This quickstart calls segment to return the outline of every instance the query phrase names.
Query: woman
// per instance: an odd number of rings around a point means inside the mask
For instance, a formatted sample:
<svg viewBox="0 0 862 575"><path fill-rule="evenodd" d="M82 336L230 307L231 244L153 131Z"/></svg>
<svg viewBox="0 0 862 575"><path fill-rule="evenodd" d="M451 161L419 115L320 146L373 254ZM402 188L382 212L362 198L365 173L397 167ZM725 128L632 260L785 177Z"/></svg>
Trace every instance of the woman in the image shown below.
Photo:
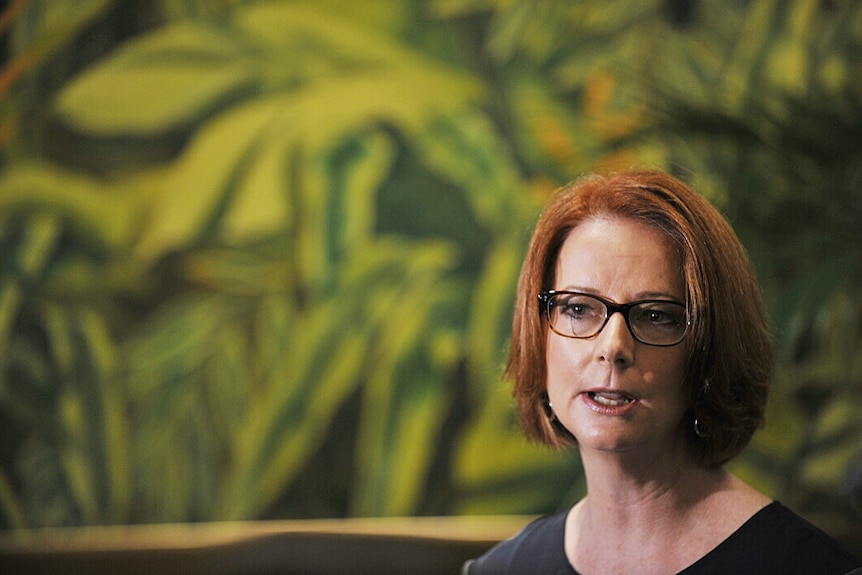
<svg viewBox="0 0 862 575"><path fill-rule="evenodd" d="M758 285L745 249L719 212L682 182L661 172L632 172L609 177L591 177L563 189L543 212L532 240L519 283L507 375L512 380L526 436L553 447L578 446L586 477L587 495L567 512L537 520L515 536L464 567L465 574L529 573L601 575L605 574L802 573L843 574L862 564L817 528L724 470L722 465L737 455L763 423L774 354Z"/></svg>

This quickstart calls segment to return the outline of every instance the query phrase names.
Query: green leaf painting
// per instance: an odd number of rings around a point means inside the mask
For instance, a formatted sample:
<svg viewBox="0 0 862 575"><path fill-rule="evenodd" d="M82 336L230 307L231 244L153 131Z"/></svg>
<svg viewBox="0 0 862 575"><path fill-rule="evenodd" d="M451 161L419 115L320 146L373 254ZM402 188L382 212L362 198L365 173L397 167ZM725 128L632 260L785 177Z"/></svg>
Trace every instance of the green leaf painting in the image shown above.
<svg viewBox="0 0 862 575"><path fill-rule="evenodd" d="M862 231L862 105L862 9L852 2L749 0L737 3L543 0L193 0L60 2L40 0L3 7L6 43L0 76L0 528L320 517L543 513L571 504L584 492L578 456L528 444L519 431L509 384L503 376L516 283L533 223L555 188L587 171L642 166L668 169L690 181L728 215L756 262L780 352L767 426L731 468L756 486L804 512L831 514L858 523L862 507L852 471L862 465Z"/></svg>

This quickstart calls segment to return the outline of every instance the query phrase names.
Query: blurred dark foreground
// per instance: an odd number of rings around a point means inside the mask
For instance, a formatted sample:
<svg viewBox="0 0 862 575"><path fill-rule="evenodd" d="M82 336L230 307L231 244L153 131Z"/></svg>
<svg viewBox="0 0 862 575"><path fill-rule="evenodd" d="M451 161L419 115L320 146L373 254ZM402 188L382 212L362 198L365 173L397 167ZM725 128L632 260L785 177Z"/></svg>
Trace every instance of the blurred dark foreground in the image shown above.
<svg viewBox="0 0 862 575"><path fill-rule="evenodd" d="M102 527L0 532L0 573L22 575L56 574L77 575L125 574L242 575L317 575L342 573L363 574L429 574L458 573L465 560L478 556L497 542L513 534L532 519L527 516L501 516L497 517L465 517L280 521ZM807 517L825 529L858 555L862 549L862 529L833 517Z"/></svg>
<svg viewBox="0 0 862 575"><path fill-rule="evenodd" d="M125 575L180 574L307 575L345 573L357 574L440 573L458 573L464 561L481 554L496 542L514 533L531 518L527 517L506 517L484 518L454 517L440 518L314 520L102 527L0 533L0 574L33 574L96 575L121 573Z"/></svg>

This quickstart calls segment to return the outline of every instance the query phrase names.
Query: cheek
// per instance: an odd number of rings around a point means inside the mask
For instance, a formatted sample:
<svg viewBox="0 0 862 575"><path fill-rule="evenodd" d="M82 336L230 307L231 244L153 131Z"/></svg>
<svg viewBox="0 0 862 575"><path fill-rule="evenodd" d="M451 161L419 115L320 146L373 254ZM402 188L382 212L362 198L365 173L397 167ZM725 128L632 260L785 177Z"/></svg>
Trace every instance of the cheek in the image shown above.
<svg viewBox="0 0 862 575"><path fill-rule="evenodd" d="M548 337L546 344L546 391L550 399L553 404L560 386L559 381L560 364L561 360L559 347L554 342L554 338Z"/></svg>
<svg viewBox="0 0 862 575"><path fill-rule="evenodd" d="M552 336L548 338L546 348L547 374L546 389L553 404L555 396L559 402L567 390L571 389L575 383L575 374L583 372L578 367L582 362L576 342L567 340L560 342L561 338Z"/></svg>
<svg viewBox="0 0 862 575"><path fill-rule="evenodd" d="M687 403L688 399L685 378L686 368L684 354L673 353L675 354L658 357L648 363L649 368L643 370L642 374L643 382L649 388L660 390L664 389L671 393L675 393L681 403Z"/></svg>
<svg viewBox="0 0 862 575"><path fill-rule="evenodd" d="M684 346L677 346L671 349L675 352L669 363L671 373L670 375L673 380L678 381L681 389L685 389L685 379L687 368L687 355Z"/></svg>

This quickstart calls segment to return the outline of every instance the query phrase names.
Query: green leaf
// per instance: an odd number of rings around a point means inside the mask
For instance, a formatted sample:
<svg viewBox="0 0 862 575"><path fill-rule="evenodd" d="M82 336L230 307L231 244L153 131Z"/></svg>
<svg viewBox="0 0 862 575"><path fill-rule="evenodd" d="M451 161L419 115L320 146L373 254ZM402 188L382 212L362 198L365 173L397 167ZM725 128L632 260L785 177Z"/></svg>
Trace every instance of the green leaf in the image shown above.
<svg viewBox="0 0 862 575"><path fill-rule="evenodd" d="M430 349L439 338L447 336L448 314L442 304L450 305L454 294L446 294L445 283L434 282L435 270L431 269L397 291L388 307L411 310L408 314L390 314L388 322L383 327L368 380L363 389L362 408L356 448L357 458L357 477L351 514L358 516L403 516L415 513L418 509L429 469L437 453L439 434L451 399L446 396L446 378L453 373L457 355L436 359Z"/></svg>
<svg viewBox="0 0 862 575"><path fill-rule="evenodd" d="M0 470L0 508L8 519L8 523L15 529L22 529L28 526L26 521L24 508L13 487L6 473Z"/></svg>
<svg viewBox="0 0 862 575"><path fill-rule="evenodd" d="M325 221L319 198L325 197L326 175L322 161L325 153L359 130L373 124L392 123L408 134L415 134L432 118L465 104L474 92L461 79L434 73L429 70L399 68L320 80L304 89L279 96L255 100L237 107L204 127L177 163L153 209L152 224L143 234L138 250L141 257L150 260L175 247L192 243L219 229L233 239L259 237L300 218L305 231L316 236L301 235L297 247L304 263L326 256L324 239ZM270 207L262 220L243 216L249 205ZM234 217L231 210L234 201L240 201L240 214ZM304 206L308 211L299 215L292 212ZM261 185L263 174L274 178ZM232 214L228 220L223 220L224 213ZM288 201L295 197L293 208Z"/></svg>
<svg viewBox="0 0 862 575"><path fill-rule="evenodd" d="M49 54L65 47L73 36L78 33L88 24L111 8L116 0L79 0L75 2L58 2L54 0L32 0L22 5L22 15L16 19L16 25L12 29L12 45L14 54L21 54L28 51L35 53Z"/></svg>
<svg viewBox="0 0 862 575"><path fill-rule="evenodd" d="M14 323L17 318L23 300L21 290L19 285L10 281L5 281L0 286L0 368L5 370L8 359L8 347L11 339L14 327ZM5 396L6 392L5 385L0 386L0 397Z"/></svg>
<svg viewBox="0 0 862 575"><path fill-rule="evenodd" d="M115 378L116 374L116 348L101 317L91 312L83 315L79 324L80 336L87 346L86 356L91 360L93 375L91 380L99 385L95 391L98 393L97 404L93 406L97 415L93 419L100 424L99 429L94 430L94 434L103 450L102 458L104 462L103 477L106 493L105 500L105 517L112 523L127 523L132 505L132 485L131 466L129 458L129 430L126 418L126 406L123 393Z"/></svg>
<svg viewBox="0 0 862 575"><path fill-rule="evenodd" d="M292 324L275 323L272 327L289 330L286 334L270 334L281 346L274 362L261 375L264 381L259 394L252 397L244 424L232 447L234 464L221 490L221 504L216 513L219 518L247 518L267 507L296 476L323 440L337 410L353 392L377 357L386 355L388 346L396 344L385 339L382 325L399 320L390 313L403 292L405 265L420 277L434 277L420 272L449 261L449 253L436 247L424 253L393 243L382 242L358 250L350 256L343 280L335 282L329 291L323 294L317 305L292 317Z"/></svg>
<svg viewBox="0 0 862 575"><path fill-rule="evenodd" d="M240 106L203 127L167 175L162 188L152 200L149 224L144 230L136 247L137 256L146 261L154 260L165 253L182 246L192 245L212 232L230 201L238 183L254 164L260 151L264 135L276 116L281 102L269 99ZM287 205L282 200L274 204L268 204L273 215L257 225L269 230L272 220L281 225ZM273 186L278 186L280 179L258 190L264 201L271 198ZM271 156L268 152L263 159L268 160Z"/></svg>
<svg viewBox="0 0 862 575"><path fill-rule="evenodd" d="M84 175L71 172L47 164L19 164L5 170L0 181L0 211L7 213L20 213L26 211L38 211L44 214L54 214L57 218L70 222L79 234L78 241L84 240L100 246L109 252L120 251L129 244L137 229L140 205L132 184L132 190L106 185Z"/></svg>
<svg viewBox="0 0 862 575"><path fill-rule="evenodd" d="M99 468L99 464L91 459L90 449L93 441L88 428L89 420L83 398L77 391L70 389L61 395L59 403L60 420L66 433L66 444L60 448L60 457L68 485L83 519L84 524L96 524L102 512L98 494L100 482L95 474Z"/></svg>
<svg viewBox="0 0 862 575"><path fill-rule="evenodd" d="M348 140L343 147L336 148L329 158L325 169L329 180L330 197L327 207L326 228L329 232L327 242L330 247L328 259L335 262L355 248L371 241L376 225L377 192L389 174L396 159L397 149L391 137L375 131Z"/></svg>
<svg viewBox="0 0 862 575"><path fill-rule="evenodd" d="M254 92L260 84L260 70L253 60L243 57L235 36L224 33L214 28L190 22L180 22L131 41L104 61L88 69L59 94L55 111L63 122L80 131L102 137L121 136L149 137L190 128L197 122L238 99Z"/></svg>
<svg viewBox="0 0 862 575"><path fill-rule="evenodd" d="M514 167L514 162L504 144L488 120L474 110L465 110L455 114L441 115L430 122L427 128L414 142L417 152L425 163L440 175L463 189L480 224L492 231L499 232L511 225L517 216L518 194L524 185Z"/></svg>

